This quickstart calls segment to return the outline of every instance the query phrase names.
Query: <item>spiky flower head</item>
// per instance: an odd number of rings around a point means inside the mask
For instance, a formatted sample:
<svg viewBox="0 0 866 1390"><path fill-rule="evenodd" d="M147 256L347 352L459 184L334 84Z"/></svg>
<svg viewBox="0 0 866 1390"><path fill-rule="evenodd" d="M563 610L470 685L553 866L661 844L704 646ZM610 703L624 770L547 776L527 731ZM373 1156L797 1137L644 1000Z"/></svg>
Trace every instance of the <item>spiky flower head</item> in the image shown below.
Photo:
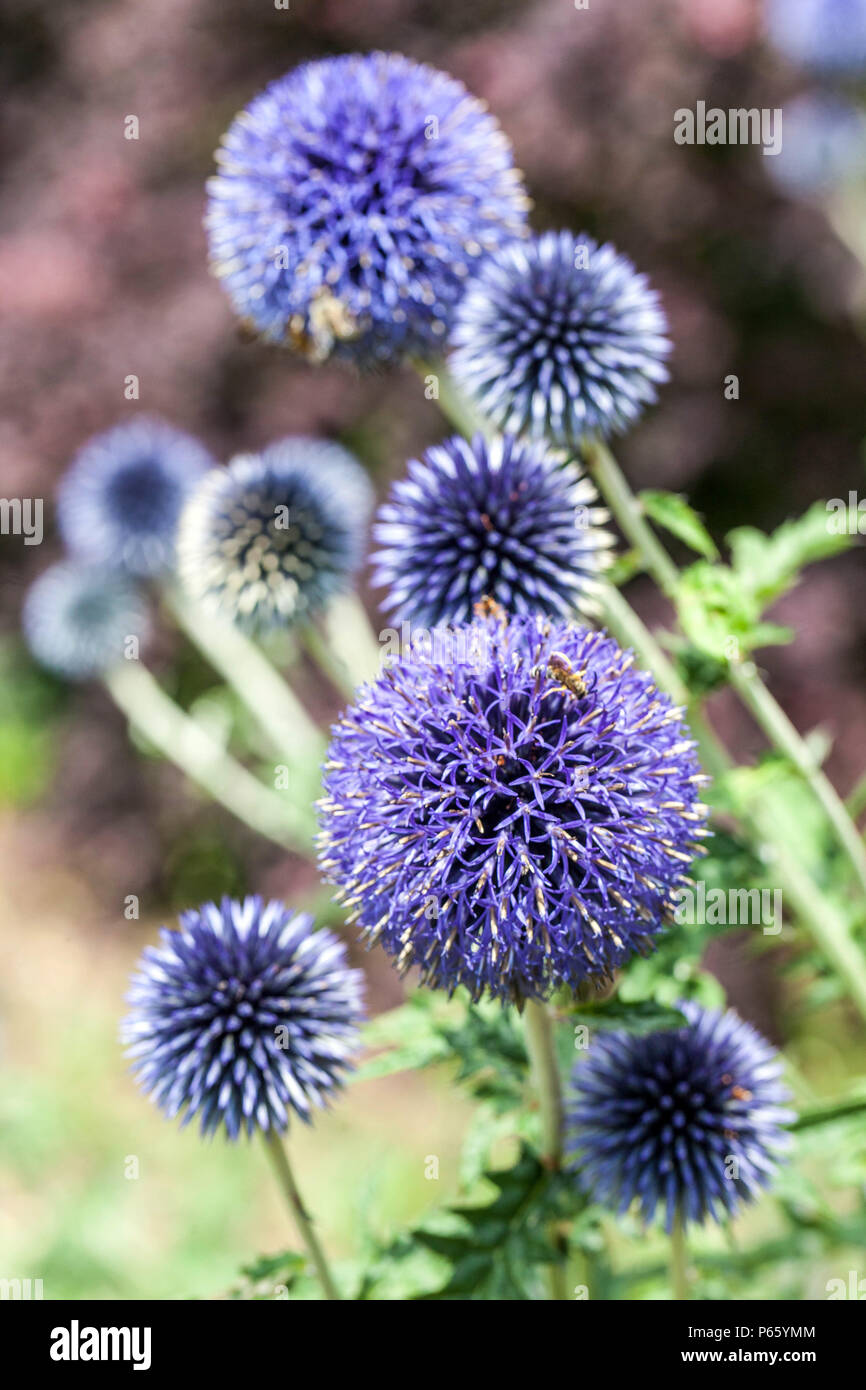
<svg viewBox="0 0 866 1390"><path fill-rule="evenodd" d="M629 260L608 244L598 246L591 238L551 231L525 244L514 242L485 263L458 307L452 338L451 368L458 384L503 431L547 438L559 445L572 446L588 433L607 433L625 430L656 397L656 386L669 376L663 362L670 351L666 322L657 294Z"/></svg>
<svg viewBox="0 0 866 1390"><path fill-rule="evenodd" d="M371 943L380 940L402 969L417 965L429 985L516 1000L546 995L559 984L575 987L587 977L606 978L634 952L649 947L672 913L675 893L703 835L706 809L697 800L701 778L690 738L678 711L607 635L535 615L508 620L490 604L491 616L417 637L407 653L362 690L333 733L320 809L321 868Z"/></svg>
<svg viewBox="0 0 866 1390"><path fill-rule="evenodd" d="M87 562L119 568L137 576L151 576L173 565L177 524L185 500L214 461L200 442L158 419L139 417L92 438L77 454L59 487L57 510L59 528L69 550Z"/></svg>
<svg viewBox="0 0 866 1390"><path fill-rule="evenodd" d="M347 967L344 944L327 930L314 931L310 916L291 913L283 903L255 897L207 904L181 914L179 931L162 930L160 946L145 948L127 998L131 1008L120 1032L140 1085L170 1119L182 1114L184 1125L196 1117L203 1136L222 1128L230 1140L259 1131L286 1131L292 1111L309 1122L314 1107L323 1107L341 1082L358 1046L358 1026L363 1016L360 972Z"/></svg>
<svg viewBox="0 0 866 1390"><path fill-rule="evenodd" d="M215 469L205 477L182 514L178 539L178 565L181 581L192 595L246 627L265 629L311 616L344 588L361 562L373 493L363 469L354 456L335 442L291 436L267 447L261 454L237 456L225 469Z"/></svg>
<svg viewBox="0 0 866 1390"><path fill-rule="evenodd" d="M585 1061L577 1064L573 1076L575 1094L568 1113L567 1132L580 1174L594 1200L623 1212L636 1200L644 1219L650 1222L660 1208L669 1232L677 1215L685 1222L702 1222L709 1216L719 1222L742 1201L752 1199L771 1178L778 1154L787 1144L783 1126L795 1117L783 1107L789 1096L780 1080L782 1065L776 1050L733 1012L708 1011L692 1001L678 1005L688 1022L685 1026L640 1037L622 1033L597 1034Z"/></svg>
<svg viewBox="0 0 866 1390"><path fill-rule="evenodd" d="M130 638L141 644L149 632L149 622L145 603L134 582L121 573L64 560L44 571L34 583L26 596L22 614L23 632L30 650L42 666L67 680L86 680L100 675L131 655Z"/></svg>
<svg viewBox="0 0 866 1390"><path fill-rule="evenodd" d="M232 124L217 155L220 171L209 183L210 201L206 221L214 270L224 283L237 313L267 340L289 344L318 362L332 355L367 365L392 361L443 342L465 280L485 253L524 231L528 202L505 135L485 107L451 76L397 54L375 53L315 60L293 70L258 95Z"/></svg>
<svg viewBox="0 0 866 1390"><path fill-rule="evenodd" d="M817 72L855 72L866 66L866 0L767 0L766 13L768 31L771 42L790 61Z"/></svg>
<svg viewBox="0 0 866 1390"><path fill-rule="evenodd" d="M571 609L590 606L598 574L608 561L612 537L601 527L608 514L598 506L595 488L578 466L551 455L544 446L505 436L486 442L479 434L470 443L457 435L408 463L408 477L393 486L389 502L380 509L373 535L383 548L374 555L376 584L389 587L384 607L397 618L426 626L472 620L475 604L488 595L513 615L535 611L564 617Z"/></svg>

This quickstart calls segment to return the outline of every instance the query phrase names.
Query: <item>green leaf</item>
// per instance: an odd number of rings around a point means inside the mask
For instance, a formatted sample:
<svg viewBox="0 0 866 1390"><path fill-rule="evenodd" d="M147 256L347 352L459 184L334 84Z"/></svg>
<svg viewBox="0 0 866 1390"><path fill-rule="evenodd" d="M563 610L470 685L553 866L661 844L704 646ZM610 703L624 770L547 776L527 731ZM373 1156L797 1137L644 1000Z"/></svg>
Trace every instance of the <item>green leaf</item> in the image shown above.
<svg viewBox="0 0 866 1390"><path fill-rule="evenodd" d="M662 490L645 490L638 494L646 512L655 523L675 535L692 549L702 555L708 560L718 559L718 551L709 533L698 515L682 495Z"/></svg>
<svg viewBox="0 0 866 1390"><path fill-rule="evenodd" d="M375 1018L365 1025L362 1031L362 1039L365 1047L376 1054L363 1062L352 1075L352 1081L366 1081L408 1070L417 1070L450 1057L450 1048L437 1021L434 1002L428 992L416 991L406 1003Z"/></svg>
<svg viewBox="0 0 866 1390"><path fill-rule="evenodd" d="M627 1003L616 999L593 1006L581 1006L570 1012L571 1021L577 1025L582 1024L591 1029L621 1031L636 1036L642 1036L661 1029L673 1029L683 1027L687 1021L680 1011L649 1000Z"/></svg>
<svg viewBox="0 0 866 1390"><path fill-rule="evenodd" d="M482 1300L531 1300L538 1297L540 1268L562 1258L556 1239L555 1223L573 1222L588 1206L571 1174L551 1173L525 1143L512 1167L485 1172L484 1179L495 1188L495 1195L484 1201L452 1208L445 1214L452 1223L447 1230L431 1229L426 1225L411 1230L378 1252L364 1281L365 1296L369 1296L379 1283L388 1283L393 1263L411 1263L412 1256L434 1257L427 1271L426 1284L438 1261L447 1263L447 1272L432 1289L416 1286L414 1293L406 1293L407 1299L426 1301Z"/></svg>
<svg viewBox="0 0 866 1390"><path fill-rule="evenodd" d="M788 520L769 536L751 527L736 528L726 538L731 551L733 567L748 592L764 607L788 591L796 582L802 569L808 564L844 551L853 544L853 536L831 529L831 519L825 502L817 500L801 518Z"/></svg>

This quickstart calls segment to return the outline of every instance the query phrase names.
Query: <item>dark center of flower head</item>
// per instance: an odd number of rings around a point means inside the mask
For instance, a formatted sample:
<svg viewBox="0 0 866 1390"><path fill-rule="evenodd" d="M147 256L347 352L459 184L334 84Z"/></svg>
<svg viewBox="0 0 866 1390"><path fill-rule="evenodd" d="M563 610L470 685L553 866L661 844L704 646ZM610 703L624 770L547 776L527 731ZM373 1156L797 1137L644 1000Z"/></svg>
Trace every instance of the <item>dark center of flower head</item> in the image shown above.
<svg viewBox="0 0 866 1390"><path fill-rule="evenodd" d="M380 938L405 966L417 964L427 980L516 998L547 992L553 984L604 976L656 934L671 911L673 890L697 850L704 808L695 808L697 773L690 741L683 739L677 711L631 668L631 660L603 635L535 619L506 623L494 616L457 630L433 632L430 663L415 655L396 665L347 717L333 747L323 811L323 868L335 879L371 940ZM341 800L344 775L352 797Z"/></svg>
<svg viewBox="0 0 866 1390"><path fill-rule="evenodd" d="M118 520L131 534L164 536L167 526L172 524L180 507L182 492L178 482L170 476L156 458L144 456L127 463L115 471L107 486L107 499Z"/></svg>
<svg viewBox="0 0 866 1390"><path fill-rule="evenodd" d="M324 517L316 499L298 478L286 484L274 478L233 498L218 521L218 545L232 573L231 583L241 603L252 608L269 598L285 617L307 609L331 575L347 538L338 520Z"/></svg>

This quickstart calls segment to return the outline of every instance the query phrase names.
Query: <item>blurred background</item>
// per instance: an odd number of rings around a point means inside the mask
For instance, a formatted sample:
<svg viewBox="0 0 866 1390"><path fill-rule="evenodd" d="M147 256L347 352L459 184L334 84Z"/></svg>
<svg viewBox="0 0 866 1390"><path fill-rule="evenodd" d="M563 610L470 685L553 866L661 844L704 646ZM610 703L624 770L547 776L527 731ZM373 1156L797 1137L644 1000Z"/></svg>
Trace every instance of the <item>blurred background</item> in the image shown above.
<svg viewBox="0 0 866 1390"><path fill-rule="evenodd" d="M209 1145L167 1126L133 1088L115 1040L127 973L142 947L177 910L224 892L263 891L334 916L310 866L258 840L192 791L172 769L131 749L122 720L98 686L67 689L33 667L18 638L21 596L55 551L52 501L57 478L85 438L142 409L201 437L220 460L292 432L337 436L360 454L382 492L411 456L448 431L410 371L363 378L241 340L226 298L207 270L202 214L213 149L233 115L267 82L304 59L352 50L395 49L448 70L489 103L512 141L535 203L535 228L569 226L615 242L660 289L675 340L671 379L658 405L618 449L633 484L687 492L717 540L744 521L768 530L816 499L862 493L866 406L864 149L859 129L844 150L835 135L791 137L777 161L754 146L677 146L673 112L703 99L710 106L803 109L817 82L767 43L760 0L555 0L292 0L285 10L266 0L81 0L72 6L15 0L0 13L0 153L5 169L0 241L0 494L45 499L45 544L0 538L0 1275L43 1278L46 1298L217 1297L254 1250L279 1248L290 1234L260 1152ZM297 1138L297 1162L331 1248L347 1255L369 1225L381 1234L455 1194L467 1110L447 1077L434 1072L358 1084L329 1120ZM861 550L814 569L773 615L797 630L794 643L761 654L775 692L801 730L820 726L833 741L826 767L844 794L866 766L866 618ZM711 963L738 1009L793 1052L824 1094L864 1067L854 1028L813 1014L790 1022L773 977L732 937L715 944ZM217 678L168 630L156 636L149 658L186 706L205 699ZM759 731L721 693L712 717L743 760L762 749ZM377 954L361 955L374 1012L400 1001L400 983ZM300 693L324 722L338 713L311 670L300 670ZM647 618L665 617L650 588L632 590ZM833 96L855 110L863 93L848 79ZM426 1155L440 1156L440 1181L424 1180ZM126 375L139 376L140 401L124 400ZM139 920L123 917L127 895L139 897ZM126 116L138 117L140 139L124 139ZM817 1297L828 1275L819 1265L809 1275ZM729 375L739 377L739 400L724 398ZM139 1158L140 1178L125 1177L128 1156ZM744 1219L763 1230L761 1211Z"/></svg>

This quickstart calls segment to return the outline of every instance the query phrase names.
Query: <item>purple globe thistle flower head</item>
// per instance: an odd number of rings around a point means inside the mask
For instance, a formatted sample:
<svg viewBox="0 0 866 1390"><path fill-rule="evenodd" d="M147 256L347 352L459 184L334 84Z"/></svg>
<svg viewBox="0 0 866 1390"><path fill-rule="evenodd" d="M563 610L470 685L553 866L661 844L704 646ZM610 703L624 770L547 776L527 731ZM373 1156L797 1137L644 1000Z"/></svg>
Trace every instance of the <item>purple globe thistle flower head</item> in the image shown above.
<svg viewBox="0 0 866 1390"><path fill-rule="evenodd" d="M183 1115L182 1125L197 1117L202 1136L223 1129L228 1138L287 1129L291 1111L309 1123L314 1107L323 1107L340 1084L358 1046L358 1026L363 1017L361 973L346 966L344 944L327 930L314 931L309 915L291 913L283 903L250 896L242 901L224 899L181 914L179 931L162 930L160 947L146 947L127 996L131 1009L120 1031L139 1084L169 1118Z"/></svg>
<svg viewBox="0 0 866 1390"><path fill-rule="evenodd" d="M606 978L634 952L648 948L673 911L674 895L704 836L706 809L697 799L702 776L681 713L605 634L535 615L507 620L497 605L487 604L489 615L459 628L439 628L415 639L407 653L361 690L333 733L320 805L320 866L370 943L380 940L402 970L417 965L426 984L513 1000L547 996L557 985L575 987L588 977Z"/></svg>
<svg viewBox="0 0 866 1390"><path fill-rule="evenodd" d="M182 515L178 540L178 569L182 583L193 596L246 628L264 630L312 616L348 585L363 556L367 524L372 507L372 490L363 468L353 455L334 442L291 436L267 447L260 455L240 455L224 469L215 469L205 477Z"/></svg>
<svg viewBox="0 0 866 1390"><path fill-rule="evenodd" d="M657 294L629 260L613 248L567 232L548 232L528 243L513 243L486 262L458 307L452 337L451 369L457 382L487 416L505 432L548 438L557 445L573 446L587 433L605 434L625 430L656 397L656 385L668 379L664 361L670 351L666 322Z"/></svg>
<svg viewBox="0 0 866 1390"><path fill-rule="evenodd" d="M130 640L144 641L150 628L145 602L133 581L122 573L65 561L50 567L33 584L26 597L22 614L23 633L31 652L41 665L66 680L81 681L101 675L128 657Z"/></svg>
<svg viewBox="0 0 866 1390"><path fill-rule="evenodd" d="M123 569L136 576L151 576L173 565L177 524L184 502L204 473L214 466L214 461L199 441L159 420L141 416L130 423L121 424L91 439L78 453L60 485L58 497L58 522L64 541L73 554L85 561Z"/></svg>
<svg viewBox="0 0 866 1390"><path fill-rule="evenodd" d="M855 72L866 66L866 0L767 0L766 19L769 38L778 51L791 62L818 73Z"/></svg>
<svg viewBox="0 0 866 1390"><path fill-rule="evenodd" d="M623 1212L636 1200L644 1219L651 1222L660 1207L669 1233L677 1216L685 1222L720 1221L742 1201L753 1199L772 1176L778 1154L789 1141L782 1128L795 1117L783 1106L790 1098L780 1080L782 1065L776 1050L733 1012L708 1011L691 1001L678 1006L688 1021L684 1027L640 1037L618 1032L597 1035L586 1060L574 1068L575 1093L567 1115L568 1146L575 1154L580 1177L595 1200Z"/></svg>
<svg viewBox="0 0 866 1390"><path fill-rule="evenodd" d="M224 283L237 313L267 340L289 344L316 362L334 355L364 366L390 362L444 343L454 307L477 260L512 236L523 235L528 202L506 138L486 107L450 76L397 54L375 53L310 61L272 83L234 120L216 157L221 171L209 183L210 201L206 221L214 270Z"/></svg>
<svg viewBox="0 0 866 1390"><path fill-rule="evenodd" d="M852 103L830 93L806 93L793 100L784 110L784 141L777 157L769 161L769 171L776 184L786 192L796 195L821 195L850 180L861 179L866 171L866 114Z"/></svg>
<svg viewBox="0 0 866 1390"><path fill-rule="evenodd" d="M609 514L597 504L596 488L577 466L551 455L544 446L504 436L487 443L479 434L469 443L458 435L428 450L420 461L410 460L407 479L395 483L388 503L380 509L373 536L384 547L374 556L376 584L389 587L384 607L397 618L426 626L471 621L476 605L487 595L512 614L538 612L564 617L574 608L590 609L598 575L608 562L612 538L601 526Z"/></svg>

